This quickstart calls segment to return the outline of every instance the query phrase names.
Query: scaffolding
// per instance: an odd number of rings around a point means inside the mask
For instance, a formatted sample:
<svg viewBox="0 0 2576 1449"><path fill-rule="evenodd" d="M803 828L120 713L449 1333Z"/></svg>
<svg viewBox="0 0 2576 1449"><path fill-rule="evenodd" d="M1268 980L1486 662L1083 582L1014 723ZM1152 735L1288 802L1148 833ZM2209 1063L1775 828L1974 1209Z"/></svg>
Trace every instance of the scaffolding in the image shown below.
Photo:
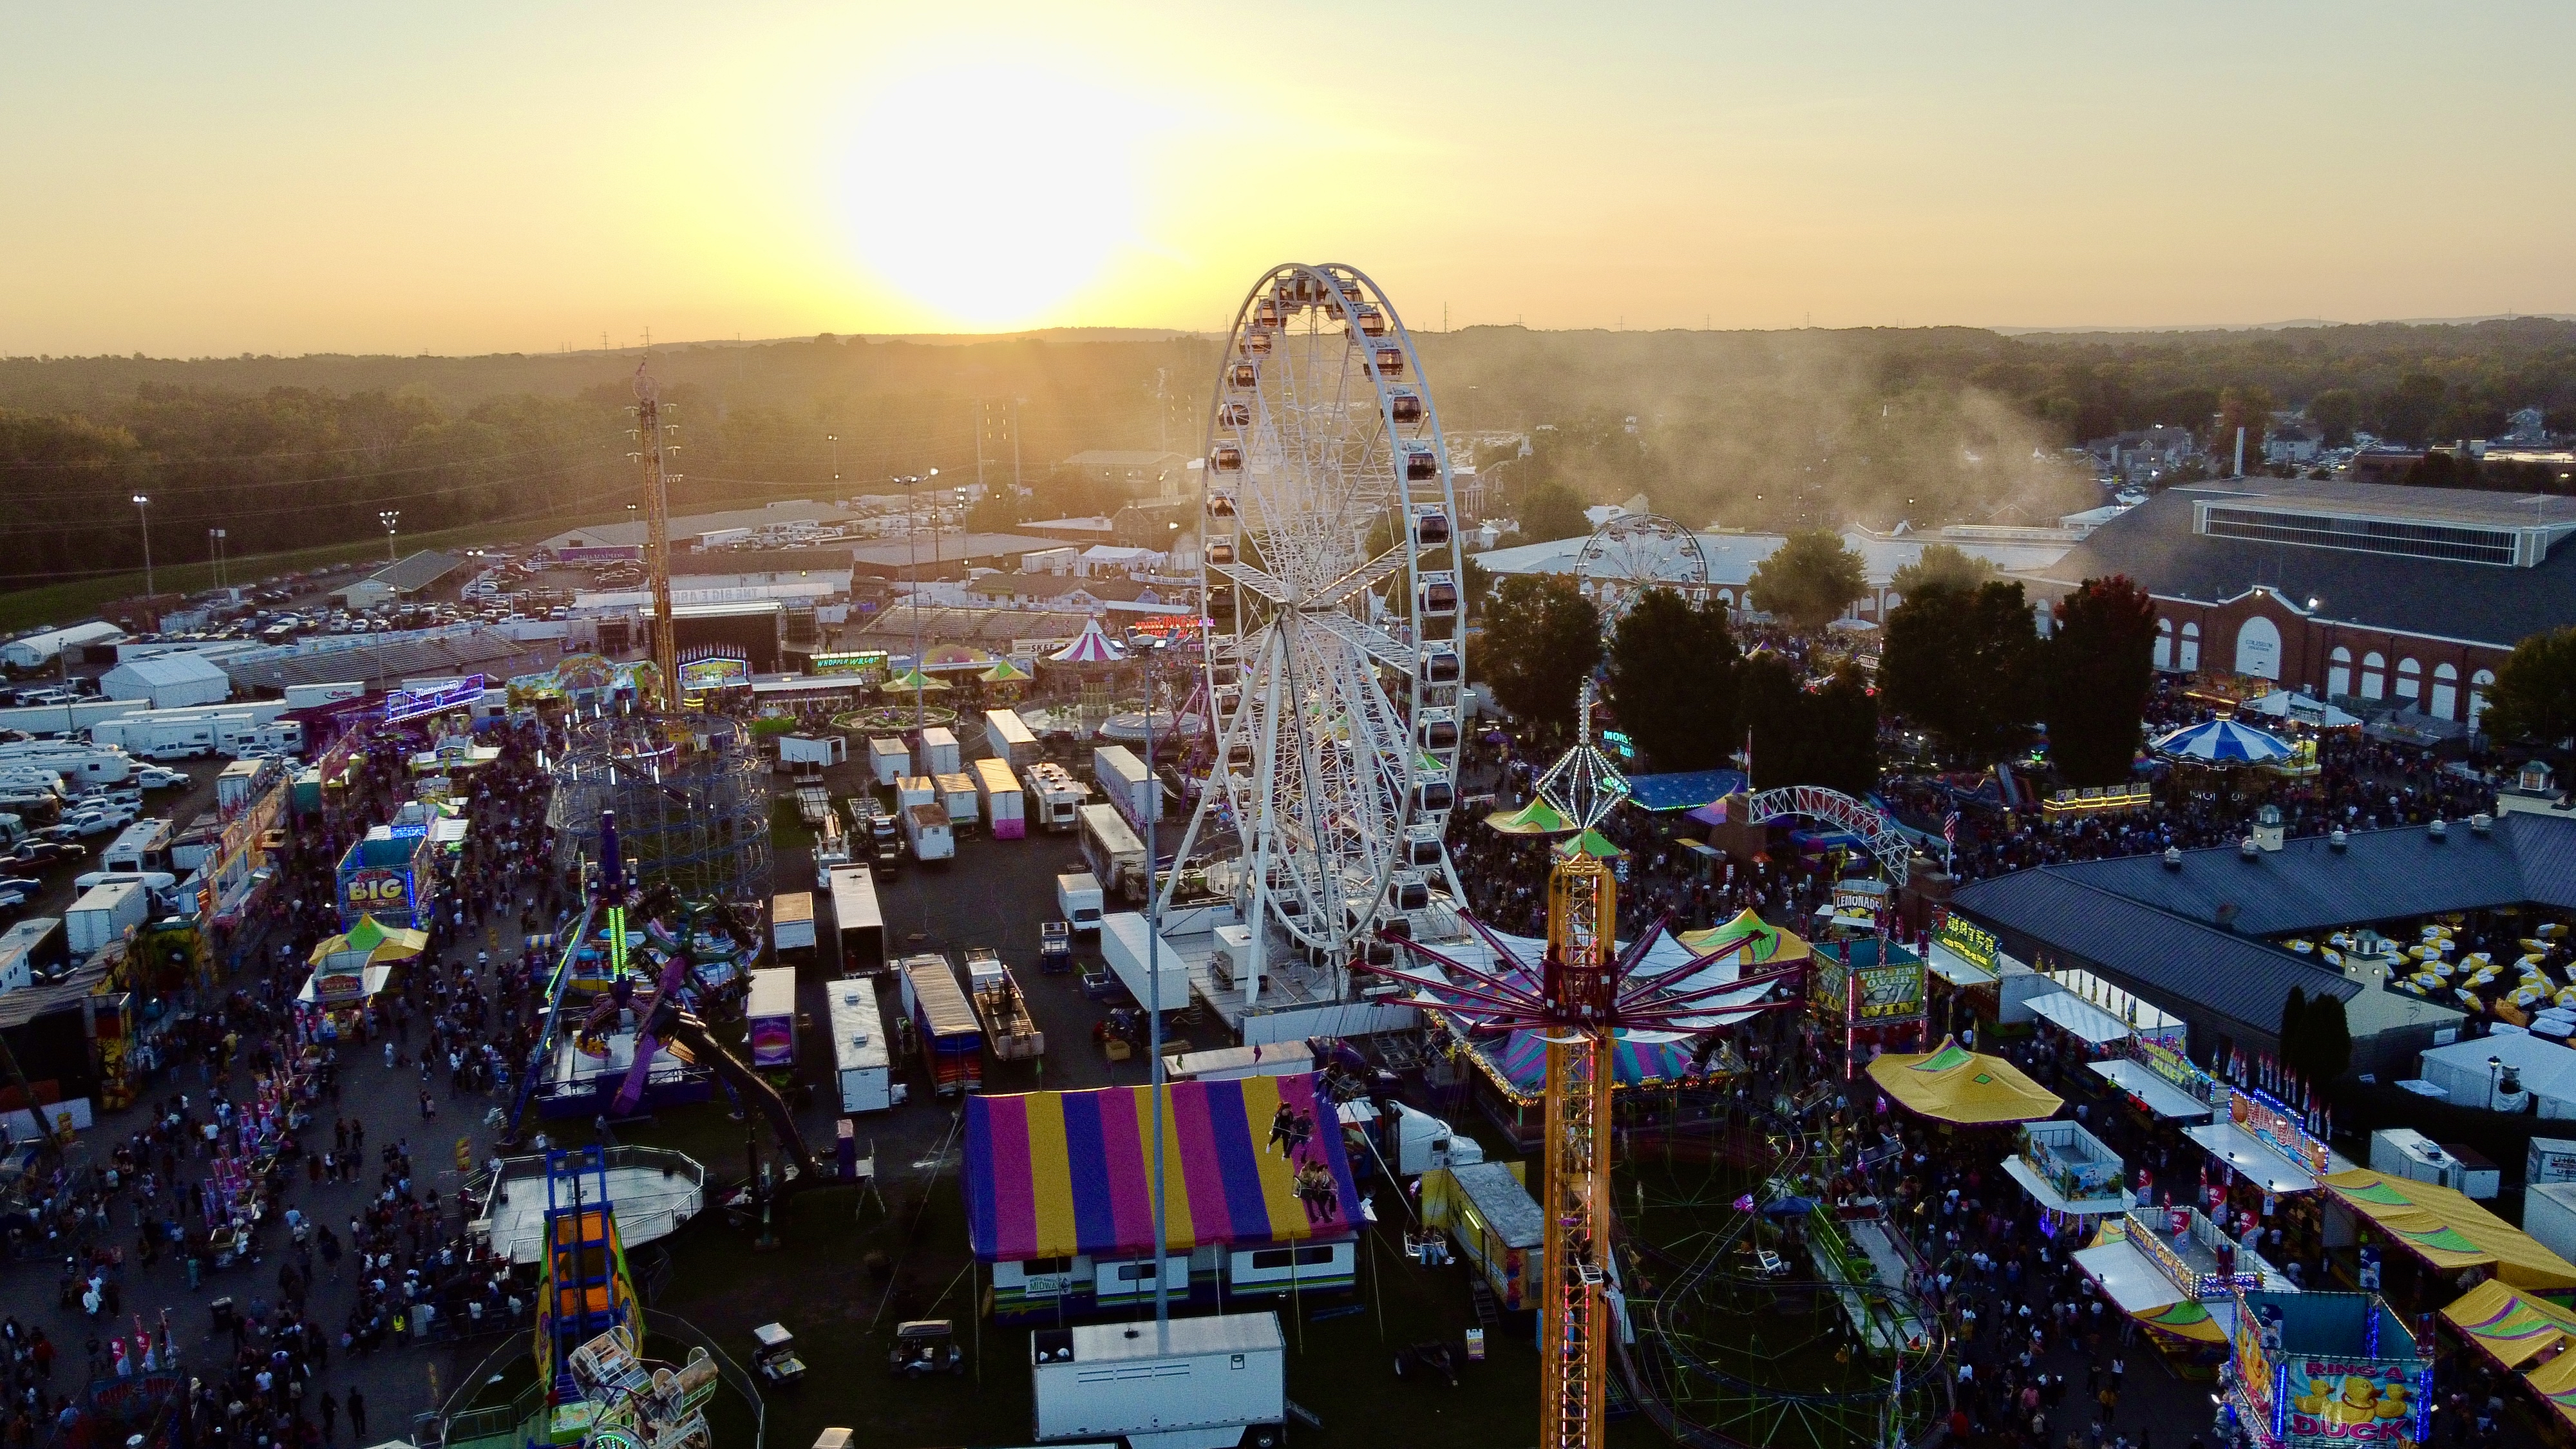
<svg viewBox="0 0 2576 1449"><path fill-rule="evenodd" d="M613 811L625 858L644 882L668 885L685 899L767 904L771 890L770 793L765 762L745 724L719 715L605 714L575 723L570 744L555 768L549 813L558 869L568 873L600 855L600 819Z"/></svg>

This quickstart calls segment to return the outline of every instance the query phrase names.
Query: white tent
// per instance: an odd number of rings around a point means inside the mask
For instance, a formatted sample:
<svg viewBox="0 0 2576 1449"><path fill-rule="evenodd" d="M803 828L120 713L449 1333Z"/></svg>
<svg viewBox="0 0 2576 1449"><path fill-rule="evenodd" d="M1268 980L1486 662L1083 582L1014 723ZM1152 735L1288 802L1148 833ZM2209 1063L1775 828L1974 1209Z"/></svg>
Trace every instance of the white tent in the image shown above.
<svg viewBox="0 0 2576 1449"><path fill-rule="evenodd" d="M2322 728L2344 728L2360 725L2362 719L2328 703L2294 691L2279 690L2242 703L2241 710Z"/></svg>
<svg viewBox="0 0 2576 1449"><path fill-rule="evenodd" d="M2516 1076L2515 1089L2538 1098L2538 1115L2545 1118L2576 1118L2576 1050L2518 1030L2501 1028L2488 1035L2424 1051L2421 1077L2443 1088L2453 1105L2521 1110L2521 1098L2505 1092L2504 1073L2509 1067Z"/></svg>

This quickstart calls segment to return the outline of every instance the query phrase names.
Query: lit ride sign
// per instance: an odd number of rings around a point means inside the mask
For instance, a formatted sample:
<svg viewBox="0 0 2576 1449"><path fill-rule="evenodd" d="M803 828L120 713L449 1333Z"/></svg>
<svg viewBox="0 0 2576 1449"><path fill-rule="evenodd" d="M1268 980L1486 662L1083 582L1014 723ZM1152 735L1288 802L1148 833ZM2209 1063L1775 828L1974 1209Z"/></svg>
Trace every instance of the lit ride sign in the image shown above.
<svg viewBox="0 0 2576 1449"><path fill-rule="evenodd" d="M479 701L486 689L486 676L477 673L452 684L429 690L392 690L387 694L385 719L389 723L397 723L470 706Z"/></svg>

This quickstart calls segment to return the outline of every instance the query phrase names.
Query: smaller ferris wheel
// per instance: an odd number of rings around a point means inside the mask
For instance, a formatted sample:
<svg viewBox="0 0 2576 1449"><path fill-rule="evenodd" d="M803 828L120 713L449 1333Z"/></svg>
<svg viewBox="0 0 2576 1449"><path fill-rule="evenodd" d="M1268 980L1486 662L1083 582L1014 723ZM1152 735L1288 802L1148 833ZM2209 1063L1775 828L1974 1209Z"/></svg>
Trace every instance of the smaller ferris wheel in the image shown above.
<svg viewBox="0 0 2576 1449"><path fill-rule="evenodd" d="M1579 589L1596 603L1605 632L1614 627L1630 606L1650 588L1666 587L1694 599L1704 596L1709 579L1708 559L1697 535L1668 517L1648 513L1624 513L1604 522L1586 541L1576 558L1575 575Z"/></svg>

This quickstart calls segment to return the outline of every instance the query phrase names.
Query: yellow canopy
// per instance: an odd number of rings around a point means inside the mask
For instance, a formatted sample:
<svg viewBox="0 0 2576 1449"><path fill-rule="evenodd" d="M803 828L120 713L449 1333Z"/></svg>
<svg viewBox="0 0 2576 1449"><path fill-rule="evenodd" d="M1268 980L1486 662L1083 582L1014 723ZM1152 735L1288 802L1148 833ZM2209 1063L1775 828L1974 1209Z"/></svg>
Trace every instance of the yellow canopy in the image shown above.
<svg viewBox="0 0 2576 1449"><path fill-rule="evenodd" d="M340 956L356 956L361 958L343 965L379 964L413 957L425 950L428 940L427 932L402 928L387 928L369 913L346 933L325 939L316 945L307 963L319 967Z"/></svg>
<svg viewBox="0 0 2576 1449"><path fill-rule="evenodd" d="M1921 1116L1960 1125L1994 1125L2047 1119L2061 1107L2062 1099L2038 1085L2004 1059L1966 1050L1947 1036L1934 1052L1919 1054L1884 1054L1867 1066L1870 1077L1902 1105Z"/></svg>
<svg viewBox="0 0 2576 1449"><path fill-rule="evenodd" d="M2521 1371L2535 1393L2552 1407L2565 1425L2576 1426L2576 1351L2576 1312L2538 1298L2524 1296L2499 1279L2489 1278L2441 1311L2459 1332L2506 1371Z"/></svg>
<svg viewBox="0 0 2576 1449"><path fill-rule="evenodd" d="M1784 929L1770 925L1749 907L1730 920L1698 931L1677 933L1678 942L1698 955L1724 955L1748 965L1784 965L1809 958L1808 944L1801 938Z"/></svg>
<svg viewBox="0 0 2576 1449"><path fill-rule="evenodd" d="M2576 1288L2576 1267L2524 1232L2502 1220L2456 1190L2358 1168L2324 1178L2324 1185L2335 1198L2435 1267L2446 1272L2471 1267L2487 1268L2499 1280L2514 1287L2551 1291Z"/></svg>

